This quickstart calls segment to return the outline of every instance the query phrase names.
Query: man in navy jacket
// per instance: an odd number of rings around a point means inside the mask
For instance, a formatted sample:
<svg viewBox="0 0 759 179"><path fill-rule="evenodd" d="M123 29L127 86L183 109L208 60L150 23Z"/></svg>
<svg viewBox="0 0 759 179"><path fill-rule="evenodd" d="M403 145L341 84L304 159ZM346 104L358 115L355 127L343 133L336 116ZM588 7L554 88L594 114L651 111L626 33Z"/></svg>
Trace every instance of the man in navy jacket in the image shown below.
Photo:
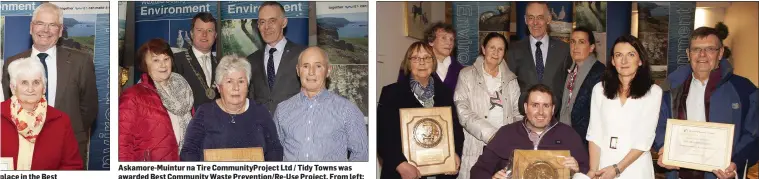
<svg viewBox="0 0 759 179"><path fill-rule="evenodd" d="M725 59L721 60L724 50L722 42L718 38L716 29L708 27L700 27L692 32L690 39L690 46L687 50L690 65L680 67L669 75L666 82L661 86L664 91L654 145L654 149L659 151L659 158L668 151L663 151L667 120L671 118L694 121L719 123L734 124L734 134L731 158L732 162L727 168L710 172L705 172L665 165L659 162L660 166L672 170L667 173L667 178L682 178L707 179L742 178L744 167L747 163L752 166L759 156L759 150L755 144L759 133L759 114L757 114L757 87L750 81L744 77L734 74L731 64Z"/></svg>

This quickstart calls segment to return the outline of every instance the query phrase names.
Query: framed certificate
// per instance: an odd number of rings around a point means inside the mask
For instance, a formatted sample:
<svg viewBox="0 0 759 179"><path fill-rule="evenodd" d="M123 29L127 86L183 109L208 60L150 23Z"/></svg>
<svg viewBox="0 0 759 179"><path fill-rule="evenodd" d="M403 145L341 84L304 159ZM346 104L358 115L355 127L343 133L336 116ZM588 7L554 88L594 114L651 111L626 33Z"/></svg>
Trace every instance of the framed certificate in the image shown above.
<svg viewBox="0 0 759 179"><path fill-rule="evenodd" d="M675 119L668 119L666 128L666 132L664 146L664 154L661 159L664 164L709 172L715 169L724 169L728 167L731 162L731 157L733 144L734 128L734 124L729 124L705 122L699 122Z"/></svg>
<svg viewBox="0 0 759 179"><path fill-rule="evenodd" d="M262 147L252 147L250 148L235 148L213 149L206 149L202 152L204 152L204 161L240 161L249 162L264 161L264 155Z"/></svg>
<svg viewBox="0 0 759 179"><path fill-rule="evenodd" d="M434 107L432 108L406 108L400 109L401 129L401 135L404 155L408 160L409 163L417 167L422 175L424 176L456 172L454 141L452 132L453 128L452 111L450 107Z"/></svg>
<svg viewBox="0 0 759 179"><path fill-rule="evenodd" d="M559 156L571 156L569 150L514 150L513 163L513 172L514 178L521 179L569 179L570 175L569 168L564 167L563 162L565 159Z"/></svg>
<svg viewBox="0 0 759 179"><path fill-rule="evenodd" d="M0 157L0 171L7 170L14 170L14 166L13 159L10 157Z"/></svg>

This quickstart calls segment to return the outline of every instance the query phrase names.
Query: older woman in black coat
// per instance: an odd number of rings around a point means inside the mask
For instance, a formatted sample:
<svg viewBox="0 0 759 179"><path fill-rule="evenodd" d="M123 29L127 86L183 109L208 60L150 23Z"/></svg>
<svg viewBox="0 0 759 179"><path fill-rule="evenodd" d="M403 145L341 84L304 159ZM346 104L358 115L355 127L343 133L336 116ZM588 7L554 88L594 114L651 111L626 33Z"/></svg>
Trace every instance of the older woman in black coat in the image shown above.
<svg viewBox="0 0 759 179"><path fill-rule="evenodd" d="M453 128L456 156L455 156L457 167L460 163L459 156L460 158L464 138L463 131L458 119L454 103L452 93L453 89L449 89L439 79L431 77L435 71L436 64L434 52L430 46L421 42L416 42L409 47L402 63L402 69L408 78L405 78L393 84L383 87L380 98L377 112L378 128L377 132L378 140L378 156L382 161L382 169L380 177L396 179L400 178L407 179L416 179L422 177L417 167L410 164L403 153L401 135L399 109L406 108L438 107L449 106L452 108ZM444 178L456 178L456 173L448 173L448 174L435 176L439 179Z"/></svg>

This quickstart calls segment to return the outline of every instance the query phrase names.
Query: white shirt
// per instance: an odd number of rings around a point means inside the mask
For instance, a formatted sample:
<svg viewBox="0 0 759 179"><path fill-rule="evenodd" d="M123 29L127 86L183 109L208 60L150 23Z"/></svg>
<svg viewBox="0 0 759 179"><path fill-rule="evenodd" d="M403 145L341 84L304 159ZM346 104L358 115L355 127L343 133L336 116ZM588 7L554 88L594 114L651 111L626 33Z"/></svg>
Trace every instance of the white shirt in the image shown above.
<svg viewBox="0 0 759 179"><path fill-rule="evenodd" d="M264 54L265 54L263 62L264 64L264 71L267 75L268 77L268 71L265 69L268 69L269 50L272 48L276 48L276 51L273 53L274 57L273 56L274 63L274 67L275 75L278 71L278 68L281 61L281 59L283 55L285 46L287 42L286 38L281 38L283 39L278 42L277 42L275 46L273 47L267 44L264 50Z"/></svg>
<svg viewBox="0 0 759 179"><path fill-rule="evenodd" d="M658 121L661 101L662 89L657 85L652 85L649 92L645 95L637 99L627 98L624 105L622 105L618 96L611 100L605 97L602 83L597 83L594 87L592 93L590 116L586 139L593 142L600 148L599 153L599 168L613 165L620 161L633 149L645 151L622 172L618 179L654 179L654 163L650 152L649 151L656 135L656 129Z"/></svg>
<svg viewBox="0 0 759 179"><path fill-rule="evenodd" d="M192 47L193 52L200 65L203 70L204 75L205 73L205 78L207 85L207 86L211 87L211 78L213 77L212 70L211 53L203 53L194 47Z"/></svg>
<svg viewBox="0 0 759 179"><path fill-rule="evenodd" d="M686 106L687 120L694 121L702 122L706 122L705 105L705 91L708 79L704 81L704 83L695 78L693 78L690 85L688 95L686 101Z"/></svg>
<svg viewBox="0 0 759 179"><path fill-rule="evenodd" d="M47 91L48 97L47 101L49 106L55 107L57 87L57 61L56 57L57 53L57 47L53 46L44 52L39 52L36 48L32 47L32 52L30 57L34 58L34 59L39 61L39 57L37 55L40 53L47 53L48 56L46 57L45 62L47 66L48 73L47 78Z"/></svg>
<svg viewBox="0 0 759 179"><path fill-rule="evenodd" d="M500 102L500 106L494 104L495 100L491 98L497 96L499 102L502 95L501 90L502 80L502 76L500 72L494 77L486 72L483 64L483 70L482 70L486 84L488 95L488 99L481 99L490 101L489 105L491 108L488 113L487 117L491 119L504 119L503 102Z"/></svg>
<svg viewBox="0 0 759 179"><path fill-rule="evenodd" d="M540 45L541 53L542 51L543 62L544 68L546 63L547 57L548 46L549 40L549 36L547 35L545 35L539 40L530 35L529 34L530 48L532 53L531 53L533 57L533 60L537 66L537 64L535 60L537 59L535 56L536 51L535 44L539 41L543 43Z"/></svg>
<svg viewBox="0 0 759 179"><path fill-rule="evenodd" d="M437 68L436 72L440 78L440 80L444 82L445 79L450 65L451 63L451 57L449 56L442 61L437 63Z"/></svg>

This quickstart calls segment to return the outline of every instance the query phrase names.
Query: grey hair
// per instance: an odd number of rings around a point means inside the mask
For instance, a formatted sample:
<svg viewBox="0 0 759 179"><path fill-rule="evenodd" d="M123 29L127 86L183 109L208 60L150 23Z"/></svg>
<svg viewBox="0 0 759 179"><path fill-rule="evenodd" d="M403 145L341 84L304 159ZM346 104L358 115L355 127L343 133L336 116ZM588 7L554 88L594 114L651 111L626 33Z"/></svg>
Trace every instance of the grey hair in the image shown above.
<svg viewBox="0 0 759 179"><path fill-rule="evenodd" d="M250 84L251 74L251 65L246 58L241 57L235 54L229 55L223 57L217 67L214 79L215 79L215 86L218 87L220 82L222 78L230 73L242 70L245 74L247 78L247 83Z"/></svg>
<svg viewBox="0 0 759 179"><path fill-rule="evenodd" d="M47 86L47 79L45 75L45 70L43 65L37 58L32 57L24 58L15 60L8 65L8 72L10 79L10 86L16 86L17 78L24 76L39 74L41 77L43 82L43 86Z"/></svg>
<svg viewBox="0 0 759 179"><path fill-rule="evenodd" d="M50 3L43 3L34 10L32 20L36 19L37 16L40 11L46 10L50 11L55 14L59 16L58 23L62 25L63 25L63 19L64 19L62 11L57 5Z"/></svg>

